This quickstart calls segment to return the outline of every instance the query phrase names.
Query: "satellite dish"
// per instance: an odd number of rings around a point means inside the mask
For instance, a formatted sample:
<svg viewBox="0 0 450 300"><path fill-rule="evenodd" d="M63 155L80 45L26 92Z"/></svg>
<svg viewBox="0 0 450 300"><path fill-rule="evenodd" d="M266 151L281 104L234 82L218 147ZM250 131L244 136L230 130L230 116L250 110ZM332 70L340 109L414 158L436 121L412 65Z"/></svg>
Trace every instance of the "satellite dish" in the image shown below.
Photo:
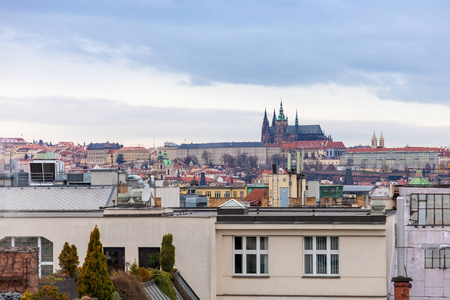
<svg viewBox="0 0 450 300"><path fill-rule="evenodd" d="M142 196L142 201L145 202L149 201L150 200L151 192L150 186L147 184L145 184L143 189Z"/></svg>

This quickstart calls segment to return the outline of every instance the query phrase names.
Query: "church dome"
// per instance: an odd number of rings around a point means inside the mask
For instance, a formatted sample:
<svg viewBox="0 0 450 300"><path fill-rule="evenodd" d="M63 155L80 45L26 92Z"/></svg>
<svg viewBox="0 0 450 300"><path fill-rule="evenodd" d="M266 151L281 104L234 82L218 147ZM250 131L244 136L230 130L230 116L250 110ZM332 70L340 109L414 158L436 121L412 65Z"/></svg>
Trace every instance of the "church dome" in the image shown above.
<svg viewBox="0 0 450 300"><path fill-rule="evenodd" d="M422 176L422 172L421 171L417 171L415 177L409 181L409 185L418 186L432 186L432 185L427 179Z"/></svg>

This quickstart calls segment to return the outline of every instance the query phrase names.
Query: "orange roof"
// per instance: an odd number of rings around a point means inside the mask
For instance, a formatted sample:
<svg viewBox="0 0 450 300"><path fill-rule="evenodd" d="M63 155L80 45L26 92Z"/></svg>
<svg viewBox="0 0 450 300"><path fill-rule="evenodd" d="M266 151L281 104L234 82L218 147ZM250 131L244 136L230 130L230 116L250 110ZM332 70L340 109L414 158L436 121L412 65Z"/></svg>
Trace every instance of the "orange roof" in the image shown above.
<svg viewBox="0 0 450 300"><path fill-rule="evenodd" d="M250 202L250 205L253 206L261 206L261 201L263 197L267 197L268 195L268 189L254 189L242 200Z"/></svg>
<svg viewBox="0 0 450 300"><path fill-rule="evenodd" d="M346 148L344 144L342 143L344 142L329 142L326 144L326 148Z"/></svg>

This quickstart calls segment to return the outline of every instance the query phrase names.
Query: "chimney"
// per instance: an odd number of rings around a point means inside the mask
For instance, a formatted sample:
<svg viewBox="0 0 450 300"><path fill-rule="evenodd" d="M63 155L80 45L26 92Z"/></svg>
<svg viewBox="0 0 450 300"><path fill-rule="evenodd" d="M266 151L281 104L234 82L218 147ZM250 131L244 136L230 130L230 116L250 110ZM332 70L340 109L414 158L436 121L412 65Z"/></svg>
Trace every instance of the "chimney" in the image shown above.
<svg viewBox="0 0 450 300"><path fill-rule="evenodd" d="M394 283L394 299L397 300L408 300L410 299L409 295L410 289L412 286L410 282L413 280L409 277L398 276L398 277L391 278Z"/></svg>

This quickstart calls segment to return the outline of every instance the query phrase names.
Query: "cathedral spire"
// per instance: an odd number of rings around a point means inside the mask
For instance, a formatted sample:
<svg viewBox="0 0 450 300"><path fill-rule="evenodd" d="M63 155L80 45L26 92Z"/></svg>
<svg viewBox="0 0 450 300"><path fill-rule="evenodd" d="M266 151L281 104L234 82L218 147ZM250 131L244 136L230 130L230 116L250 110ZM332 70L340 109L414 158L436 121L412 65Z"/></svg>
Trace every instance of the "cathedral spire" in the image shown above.
<svg viewBox="0 0 450 300"><path fill-rule="evenodd" d="M274 110L272 122L272 126L275 126L275 121L277 117L276 116L275 107Z"/></svg>
<svg viewBox="0 0 450 300"><path fill-rule="evenodd" d="M296 111L295 126L298 127L298 112L296 109Z"/></svg>
<svg viewBox="0 0 450 300"><path fill-rule="evenodd" d="M283 107L282 100L280 102L280 108L278 118L278 120L284 120L286 119L283 111Z"/></svg>
<svg viewBox="0 0 450 300"><path fill-rule="evenodd" d="M269 125L269 122L267 116L267 110L265 109L264 117L263 122L263 129L266 125L268 129Z"/></svg>

